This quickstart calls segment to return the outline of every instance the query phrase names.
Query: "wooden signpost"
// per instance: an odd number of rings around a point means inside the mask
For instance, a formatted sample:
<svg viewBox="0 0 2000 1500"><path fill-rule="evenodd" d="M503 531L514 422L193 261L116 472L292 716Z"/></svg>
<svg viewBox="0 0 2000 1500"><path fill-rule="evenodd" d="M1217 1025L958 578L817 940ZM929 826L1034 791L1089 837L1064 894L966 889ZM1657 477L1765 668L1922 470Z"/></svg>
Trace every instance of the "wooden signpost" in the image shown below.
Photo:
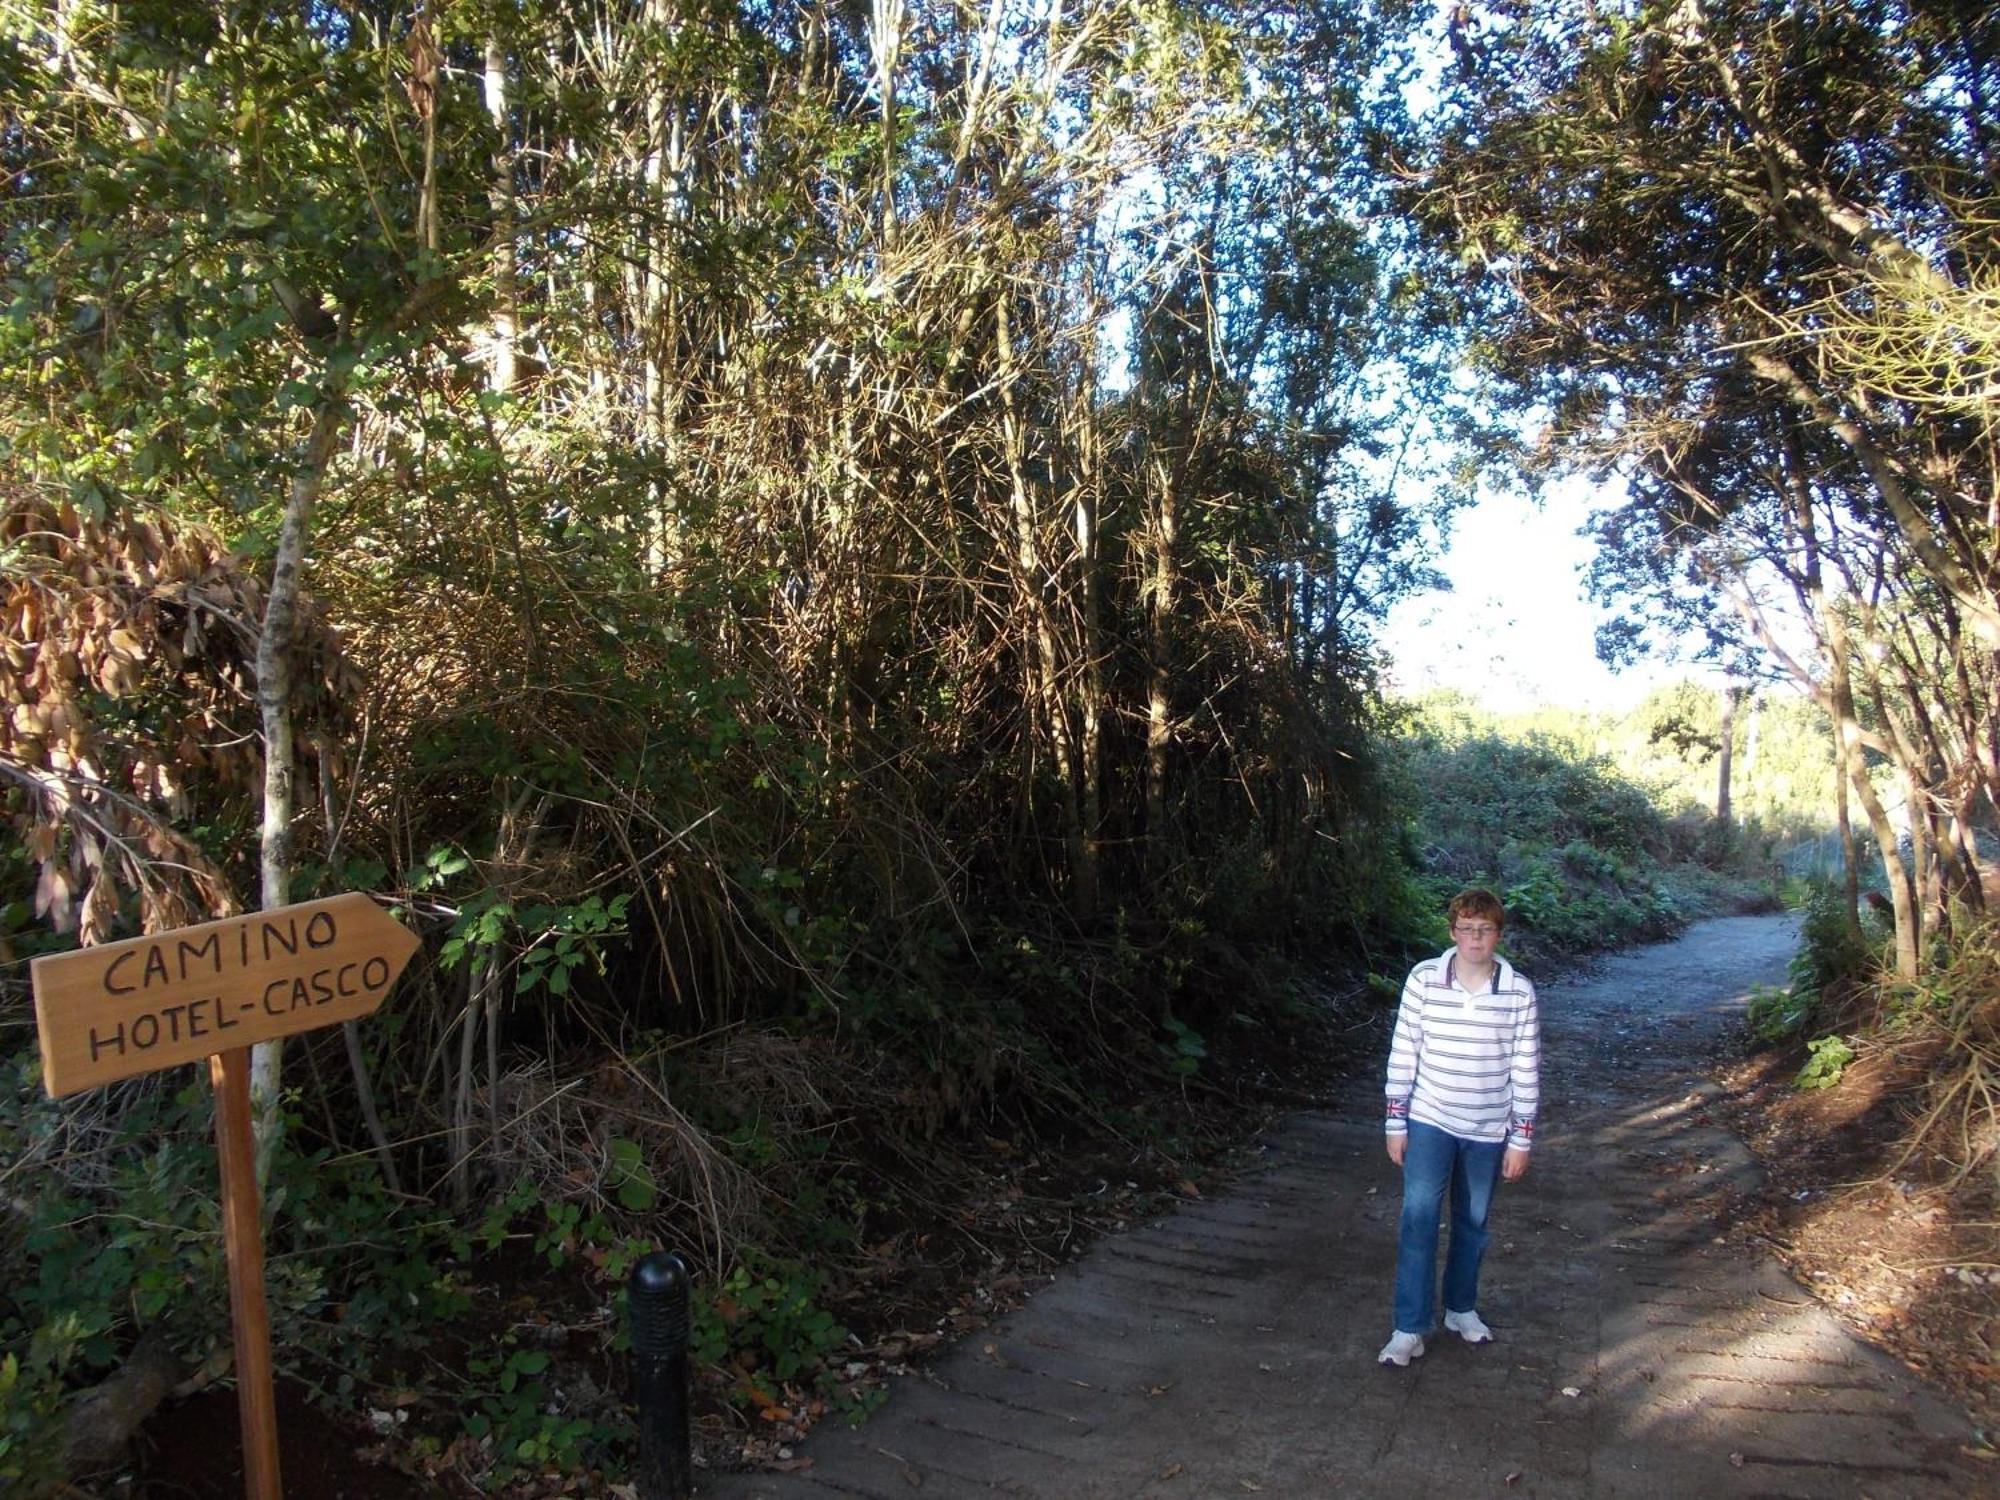
<svg viewBox="0 0 2000 1500"><path fill-rule="evenodd" d="M247 1493L251 1500L281 1500L277 1437L249 1089L250 1047L257 1042L365 1016L379 1008L419 941L364 894L347 894L33 960L32 977L45 1088L52 1098L207 1056L216 1097L216 1128Z"/></svg>

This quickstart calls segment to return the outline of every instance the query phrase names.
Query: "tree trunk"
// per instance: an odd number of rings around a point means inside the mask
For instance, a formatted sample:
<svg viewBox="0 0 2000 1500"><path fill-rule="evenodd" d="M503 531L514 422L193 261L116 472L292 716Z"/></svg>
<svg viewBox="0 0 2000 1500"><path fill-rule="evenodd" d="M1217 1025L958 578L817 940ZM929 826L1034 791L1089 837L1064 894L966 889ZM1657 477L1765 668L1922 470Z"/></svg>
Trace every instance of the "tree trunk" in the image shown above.
<svg viewBox="0 0 2000 1500"><path fill-rule="evenodd" d="M881 160L879 183L879 231L881 244L885 249L894 246L897 236L897 209L895 183L897 158L897 73L900 63L906 14L905 0L872 0L870 40L878 92Z"/></svg>
<svg viewBox="0 0 2000 1500"><path fill-rule="evenodd" d="M342 1022L343 1040L360 1110L385 1184L395 1193L403 1192L389 1141L382 1123L356 1021ZM337 867L341 848L341 823L336 807L332 769L332 745L323 737L317 742L322 808L325 831L325 856L328 867Z"/></svg>
<svg viewBox="0 0 2000 1500"><path fill-rule="evenodd" d="M1905 485L1890 457L1783 358L1759 349L1744 356L1749 368L1773 384L1819 424L1838 437L1861 463L1894 520L1901 535L1937 583L1963 611L1969 628L1988 650L2000 649L2000 610L1987 579L1978 570L1967 567L1938 537L1937 531Z"/></svg>
<svg viewBox="0 0 2000 1500"><path fill-rule="evenodd" d="M434 40L429 3L420 5L412 21L407 47L410 60L408 91L422 127L422 158L416 232L424 247L435 256L441 249L437 194L437 139L436 114L443 57Z"/></svg>
<svg viewBox="0 0 2000 1500"><path fill-rule="evenodd" d="M1853 771L1851 782L1868 818L1888 883L1895 924L1896 973L1899 979L1913 982L1919 973L1920 915L1912 875L1901 856L1897 834L1864 769L1859 744L1859 726L1851 722L1845 726L1849 736L1849 764Z"/></svg>
<svg viewBox="0 0 2000 1500"><path fill-rule="evenodd" d="M262 904L267 910L290 903L293 869L292 826L295 808L292 652L300 582L310 538L312 516L324 482L325 472L342 434L347 414L343 379L329 373L312 428L291 483L278 540L257 650L257 689L264 750L264 781L260 855ZM283 1037L257 1043L252 1055L251 1096L257 1135L256 1176L262 1187L280 1136Z"/></svg>
<svg viewBox="0 0 2000 1500"><path fill-rule="evenodd" d="M1148 860L1156 872L1164 863L1167 852L1167 819L1169 760L1173 737L1171 689L1173 677L1173 612L1176 604L1178 512L1177 482L1170 465L1155 456L1150 459L1155 500L1150 539L1152 550L1149 580L1147 710L1145 804Z"/></svg>
<svg viewBox="0 0 2000 1500"><path fill-rule="evenodd" d="M1822 652L1829 665L1829 682L1817 687L1807 675L1804 683L1826 709L1833 734L1838 823L1843 859L1846 909L1850 926L1859 929L1860 888L1859 852L1851 821L1849 788L1865 777L1865 765L1847 730L1853 716L1844 621L1825 594L1810 473L1797 432L1787 432L1784 448L1786 460L1783 473L1793 503L1792 519L1802 545L1804 570L1796 585L1803 601L1816 625Z"/></svg>
<svg viewBox="0 0 2000 1500"><path fill-rule="evenodd" d="M1859 927L1860 891L1859 849L1852 823L1850 804L1850 771L1845 744L1845 735L1837 720L1833 726L1836 795L1837 799L1837 825L1843 861L1843 890L1845 906L1851 926Z"/></svg>
<svg viewBox="0 0 2000 1500"><path fill-rule="evenodd" d="M449 1171L453 1202L461 1209L469 1203L472 1159L474 1154L473 1121L475 1111L473 1085L481 1022L491 1027L495 1013L491 992L497 988L499 976L498 953L488 952L468 972L466 999L462 1014L458 1065L452 1111L451 1162Z"/></svg>
<svg viewBox="0 0 2000 1500"><path fill-rule="evenodd" d="M1929 930L1937 915L1939 884L1936 847L1932 835L1924 790L1913 769L1907 765L1899 768L1904 790L1906 822L1911 848L1910 869L1914 895L1920 920L1925 930Z"/></svg>
<svg viewBox="0 0 2000 1500"><path fill-rule="evenodd" d="M489 35L484 46L484 101L497 138L491 162L492 178L489 197L493 220L492 237L495 296L489 370L490 389L501 396L511 393L516 385L519 312L513 152L507 94L506 55L497 35Z"/></svg>
<svg viewBox="0 0 2000 1500"><path fill-rule="evenodd" d="M1888 884L1895 923L1896 975L1907 982L1916 980L1921 943L1920 916L1912 875L1902 859L1897 834L1868 776L1863 749L1863 731L1856 714L1849 668L1849 643L1845 624L1836 608L1829 608L1825 614L1831 682L1827 705L1842 739L1842 762L1871 827Z"/></svg>
<svg viewBox="0 0 2000 1500"><path fill-rule="evenodd" d="M1732 829L1732 774L1736 711L1741 698L1741 690L1733 685L1725 687L1722 697L1719 734L1718 775L1716 819L1719 828L1725 836Z"/></svg>
<svg viewBox="0 0 2000 1500"><path fill-rule="evenodd" d="M1080 388L1076 396L1078 428L1073 515L1077 564L1079 571L1078 605L1083 659L1079 683L1081 727L1079 758L1084 892L1079 896L1079 908L1095 912L1100 877L1098 841L1103 825L1102 752L1104 705L1104 662L1107 654L1101 620L1099 517L1103 472L1098 393L1095 380L1097 353L1093 338L1087 338L1081 357Z"/></svg>
<svg viewBox="0 0 2000 1500"><path fill-rule="evenodd" d="M645 209L642 235L638 345L642 363L642 408L639 419L640 437L658 456L665 448L667 429L667 362L670 348L667 334L668 196L670 139L679 124L659 74L647 82L645 104L646 138L642 170ZM671 519L666 487L656 480L651 487L650 514L646 519L649 568L657 576L666 570ZM666 31L674 22L671 0L647 0L645 17L648 24Z"/></svg>
<svg viewBox="0 0 2000 1500"><path fill-rule="evenodd" d="M69 1407L64 1432L63 1468L68 1475L83 1479L118 1466L133 1435L187 1373L187 1367L174 1352L163 1330L156 1326L142 1336L118 1369L103 1382L79 1396Z"/></svg>

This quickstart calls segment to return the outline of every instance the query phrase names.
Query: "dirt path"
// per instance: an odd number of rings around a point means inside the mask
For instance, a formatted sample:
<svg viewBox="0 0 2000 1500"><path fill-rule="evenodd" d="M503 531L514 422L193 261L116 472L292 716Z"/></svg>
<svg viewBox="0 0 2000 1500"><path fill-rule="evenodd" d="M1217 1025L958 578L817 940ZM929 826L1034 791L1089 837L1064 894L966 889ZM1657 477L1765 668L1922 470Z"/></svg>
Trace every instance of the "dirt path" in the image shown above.
<svg viewBox="0 0 2000 1500"><path fill-rule="evenodd" d="M1263 1142L1261 1166L1227 1193L1101 1243L1004 1322L962 1344L929 1373L903 1380L879 1416L853 1432L822 1428L799 1452L810 1466L794 1474L714 1477L699 1492L722 1500L1011 1494L1056 1500L1363 1495L1893 1497L2000 1494L2000 1476L1961 1455L1970 1424L1939 1395L1845 1332L1754 1243L1724 1228L1729 1197L1756 1178L1750 1154L1711 1115L1701 1063L1753 983L1781 981L1794 934L1785 917L1705 922L1676 942L1623 955L1545 992L1546 1102L1534 1171L1498 1199L1481 1307L1499 1341L1476 1349L1446 1336L1407 1371L1374 1364L1387 1330L1397 1181L1381 1150L1375 1080L1358 1078L1331 1110L1287 1117Z"/></svg>

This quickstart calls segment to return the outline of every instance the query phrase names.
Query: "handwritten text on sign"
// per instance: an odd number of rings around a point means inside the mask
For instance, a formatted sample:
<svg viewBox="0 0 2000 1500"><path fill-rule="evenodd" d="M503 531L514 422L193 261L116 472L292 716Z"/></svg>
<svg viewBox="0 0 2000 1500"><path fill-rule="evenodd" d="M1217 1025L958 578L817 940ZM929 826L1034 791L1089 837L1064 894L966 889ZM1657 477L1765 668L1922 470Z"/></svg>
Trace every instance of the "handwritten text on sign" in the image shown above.
<svg viewBox="0 0 2000 1500"><path fill-rule="evenodd" d="M367 1015L377 1009L419 941L364 894L348 894L34 960L33 982L46 1090L53 1097L268 1039Z"/></svg>

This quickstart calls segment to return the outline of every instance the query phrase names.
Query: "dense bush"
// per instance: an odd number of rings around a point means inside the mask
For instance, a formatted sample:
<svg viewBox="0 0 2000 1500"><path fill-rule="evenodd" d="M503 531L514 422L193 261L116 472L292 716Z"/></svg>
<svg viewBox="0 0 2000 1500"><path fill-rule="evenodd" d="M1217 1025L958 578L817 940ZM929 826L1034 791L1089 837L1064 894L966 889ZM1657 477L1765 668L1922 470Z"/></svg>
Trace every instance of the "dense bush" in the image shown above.
<svg viewBox="0 0 2000 1500"><path fill-rule="evenodd" d="M1757 859L1828 836L1837 815L1830 728L1820 708L1796 693L1767 689L1750 692L1726 715L1731 745L1731 828L1725 835L1716 822L1725 704L1719 690L1685 680L1663 684L1627 710L1595 711L1551 706L1505 714L1488 711L1455 692L1433 692L1417 702L1421 722L1460 740L1492 735L1512 742L1534 742L1577 762L1611 765L1666 817L1667 851L1653 851L1672 862L1711 857ZM1717 849L1718 836L1736 847Z"/></svg>
<svg viewBox="0 0 2000 1500"><path fill-rule="evenodd" d="M1413 806L1414 853L1437 899L1466 884L1492 886L1509 909L1515 946L1543 952L1578 952L1668 936L1696 915L1767 897L1730 850L1720 860L1712 838L1690 835L1686 814L1671 815L1603 756L1582 755L1563 743L1541 738L1513 739L1493 730L1476 730L1457 704L1451 714L1426 713L1397 750Z"/></svg>

